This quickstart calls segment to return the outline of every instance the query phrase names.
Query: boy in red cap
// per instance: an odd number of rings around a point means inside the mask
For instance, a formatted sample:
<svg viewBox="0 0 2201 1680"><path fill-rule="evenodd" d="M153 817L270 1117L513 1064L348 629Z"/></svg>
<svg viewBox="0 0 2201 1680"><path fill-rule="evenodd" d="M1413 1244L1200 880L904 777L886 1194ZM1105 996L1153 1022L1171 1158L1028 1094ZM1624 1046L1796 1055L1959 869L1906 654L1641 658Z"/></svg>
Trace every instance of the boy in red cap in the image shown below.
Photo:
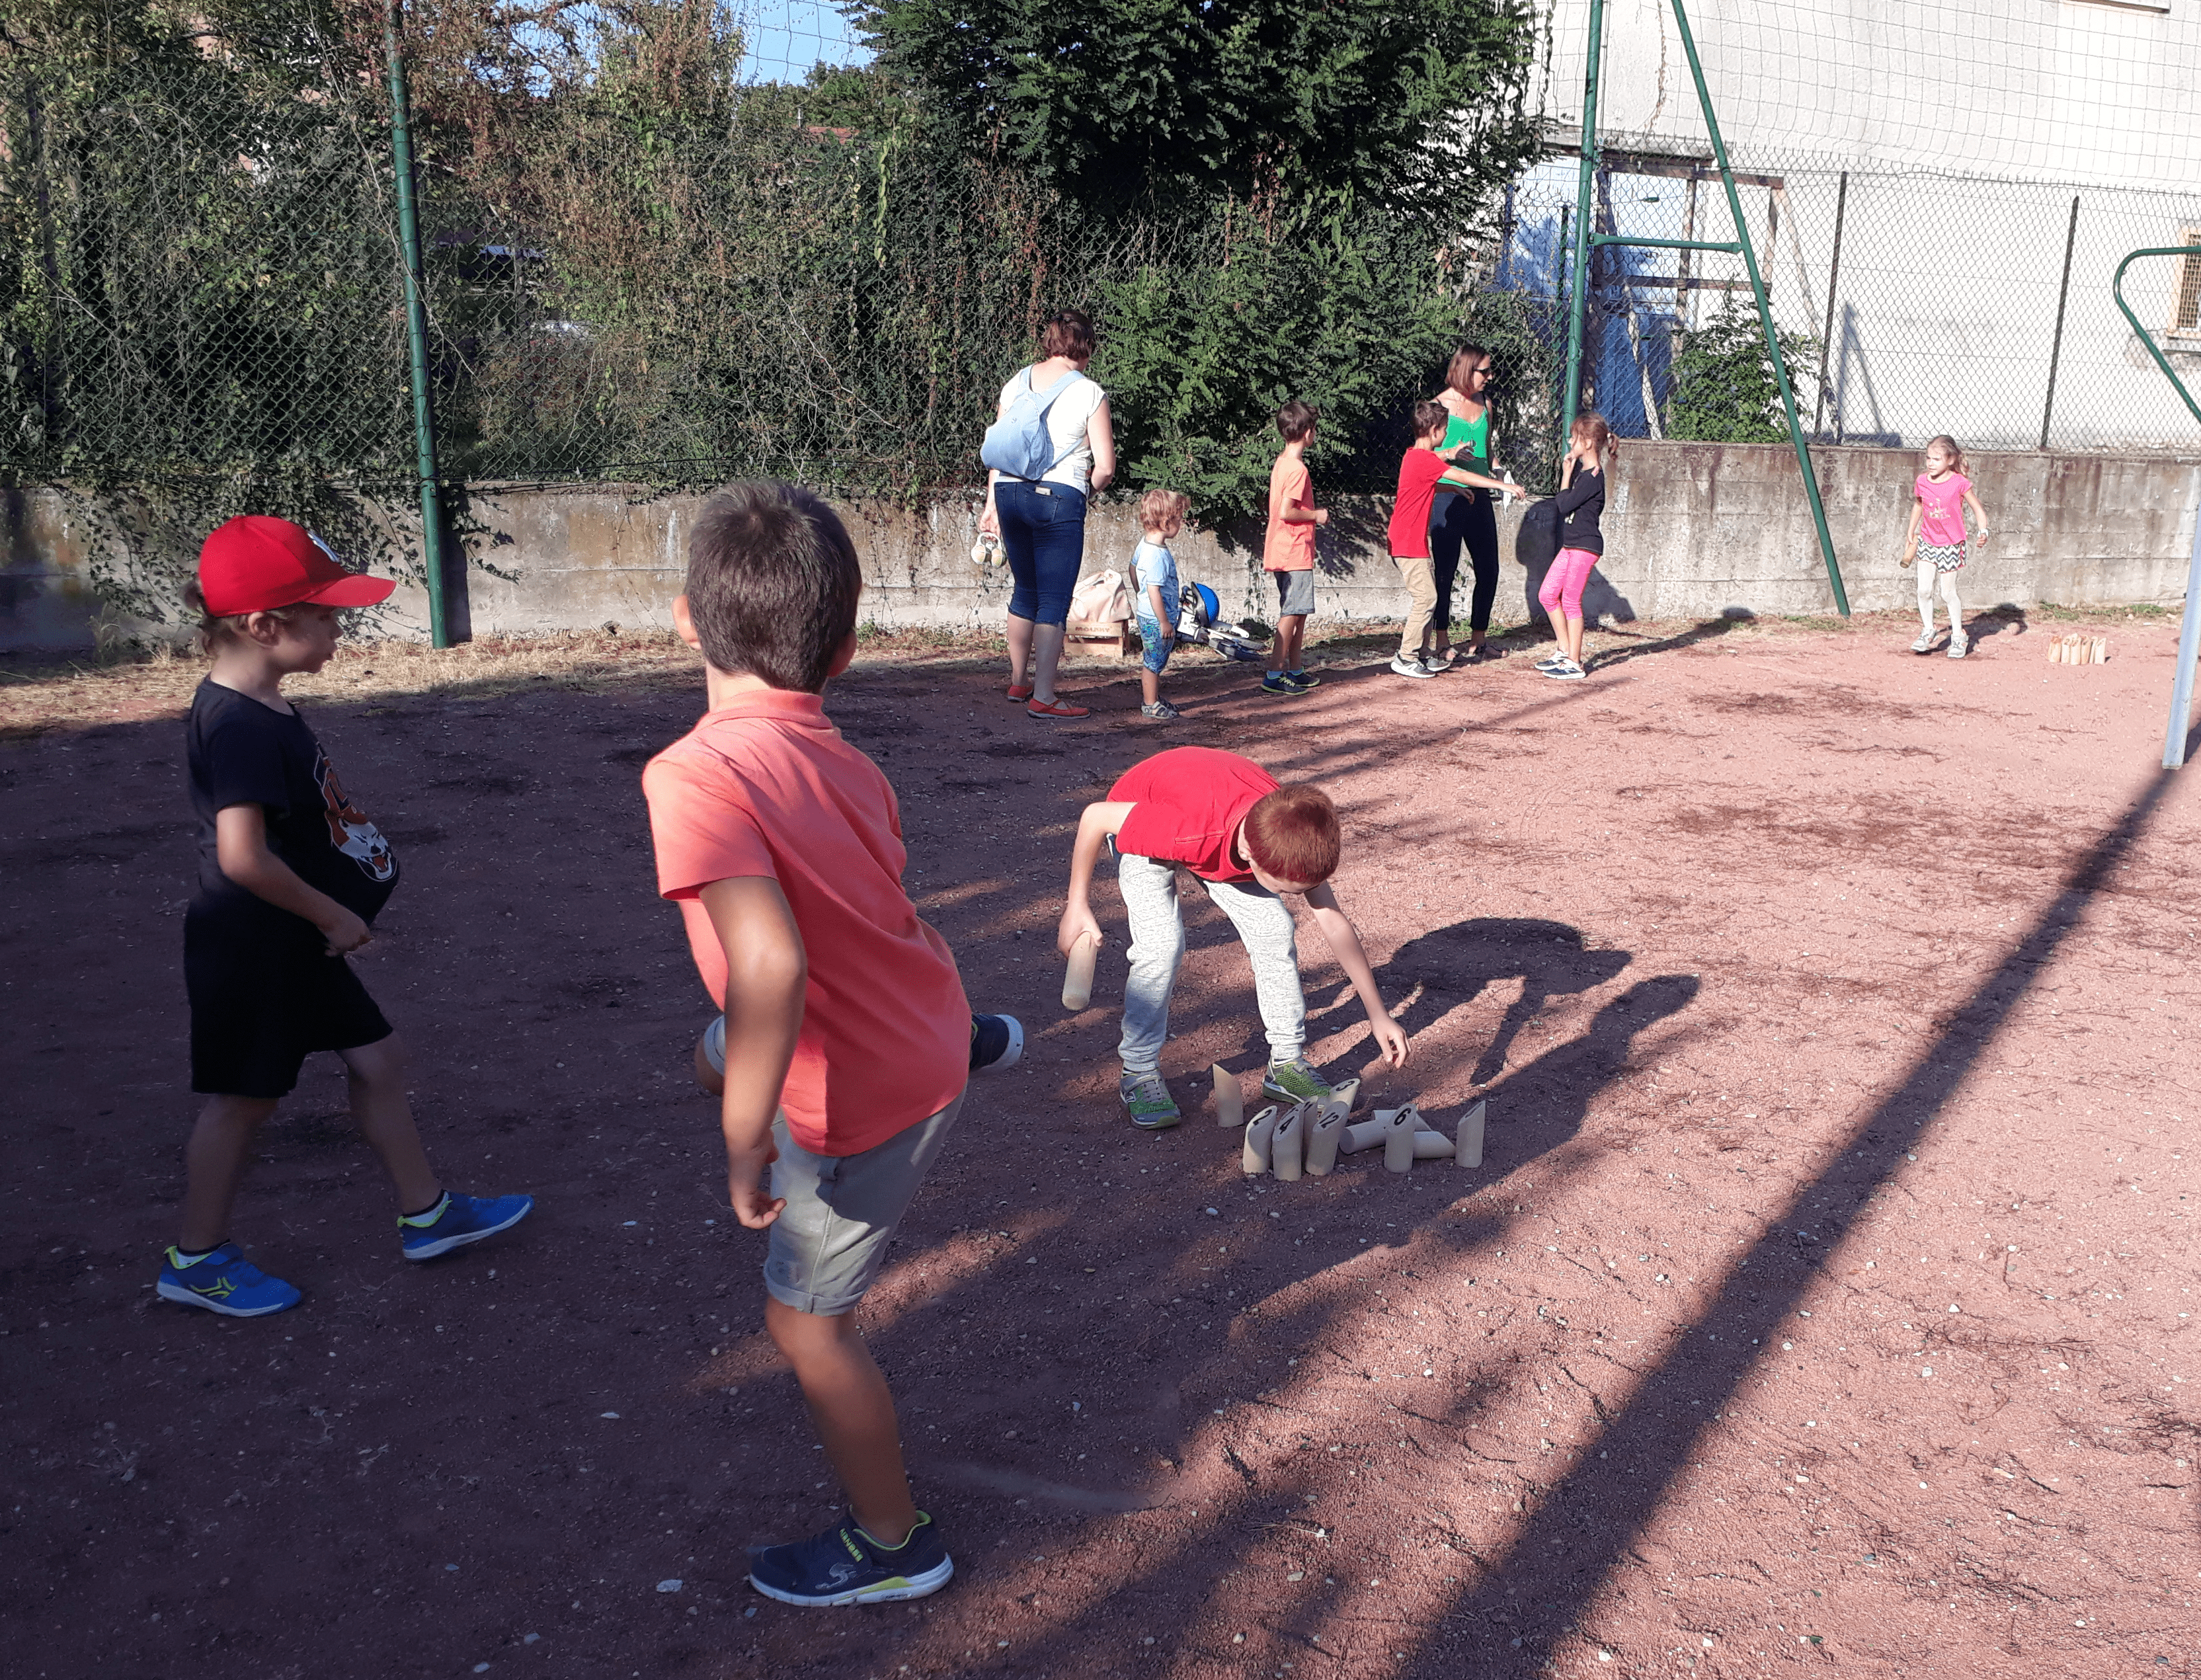
<svg viewBox="0 0 2201 1680"><path fill-rule="evenodd" d="M1382 1060L1395 1068L1408 1060L1408 1038L1383 1004L1355 929L1329 884L1341 858L1341 836L1335 808L1326 795L1311 784L1282 785L1253 761L1221 749L1190 747L1166 750L1136 765L1111 787L1106 800L1085 806L1074 843L1066 905L1059 924L1059 948L1066 957L1082 939L1102 937L1089 899L1093 871L1104 848L1114 855L1131 938L1122 1031L1119 1094L1135 1126L1153 1131L1177 1125L1181 1116L1159 1068L1176 977L1186 948L1175 870L1189 869L1230 919L1249 957L1270 1053L1262 1093L1277 1101L1296 1102L1329 1096L1330 1087L1304 1054L1306 1015L1288 896L1301 896L1365 1009Z"/></svg>
<svg viewBox="0 0 2201 1680"><path fill-rule="evenodd" d="M257 1131L293 1086L308 1054L333 1049L349 1067L352 1114L394 1180L403 1256L425 1260L511 1227L532 1208L527 1195L478 1198L446 1192L426 1160L408 1107L401 1043L344 957L370 942L370 925L397 884L398 861L375 825L349 801L312 731L279 690L287 675L320 670L340 637L337 609L382 602L394 584L343 569L314 537L286 520L249 515L228 520L205 541L191 600L213 666L195 694L187 725L188 779L199 832L200 887L185 915L185 973L191 1013L192 1089L208 1096L187 1148L187 1184L179 1240L164 1256L156 1289L161 1297L236 1317L262 1316L296 1305L301 1292L249 1263L226 1235L232 1203Z"/></svg>

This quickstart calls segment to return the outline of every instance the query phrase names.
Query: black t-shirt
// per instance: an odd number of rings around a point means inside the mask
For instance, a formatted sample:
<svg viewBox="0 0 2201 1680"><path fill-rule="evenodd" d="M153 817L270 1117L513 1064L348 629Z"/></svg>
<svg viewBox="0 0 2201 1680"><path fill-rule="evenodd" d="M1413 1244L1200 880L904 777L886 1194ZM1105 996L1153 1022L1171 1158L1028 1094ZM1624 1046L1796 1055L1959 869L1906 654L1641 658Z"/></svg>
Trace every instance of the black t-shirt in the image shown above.
<svg viewBox="0 0 2201 1680"><path fill-rule="evenodd" d="M308 884L371 923L394 890L399 876L396 855L377 828L347 797L316 737L295 709L287 715L208 679L197 689L187 725L187 762L192 805L199 831L199 893L193 910L261 927L319 933L302 919L259 898L224 875L219 864L216 815L224 808L249 802L263 808L268 849Z"/></svg>
<svg viewBox="0 0 2201 1680"><path fill-rule="evenodd" d="M1558 492L1553 499L1561 518L1558 546L1601 555L1603 545L1599 522L1605 499L1605 480L1601 470L1594 470L1578 465L1570 484Z"/></svg>

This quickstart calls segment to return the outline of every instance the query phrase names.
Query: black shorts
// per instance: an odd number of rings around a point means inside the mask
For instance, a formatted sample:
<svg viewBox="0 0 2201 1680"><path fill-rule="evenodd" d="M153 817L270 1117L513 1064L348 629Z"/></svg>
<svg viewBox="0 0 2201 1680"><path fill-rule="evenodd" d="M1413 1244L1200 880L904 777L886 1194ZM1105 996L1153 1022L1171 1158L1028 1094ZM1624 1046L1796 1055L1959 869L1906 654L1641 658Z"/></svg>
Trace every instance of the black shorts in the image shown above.
<svg viewBox="0 0 2201 1680"><path fill-rule="evenodd" d="M190 1005L192 1090L202 1094L278 1099L294 1089L304 1058L315 1051L346 1049L379 1042L394 1031L345 959L326 955L318 935L302 940L286 930L269 933L223 914L203 913L196 904L185 917L185 977Z"/></svg>

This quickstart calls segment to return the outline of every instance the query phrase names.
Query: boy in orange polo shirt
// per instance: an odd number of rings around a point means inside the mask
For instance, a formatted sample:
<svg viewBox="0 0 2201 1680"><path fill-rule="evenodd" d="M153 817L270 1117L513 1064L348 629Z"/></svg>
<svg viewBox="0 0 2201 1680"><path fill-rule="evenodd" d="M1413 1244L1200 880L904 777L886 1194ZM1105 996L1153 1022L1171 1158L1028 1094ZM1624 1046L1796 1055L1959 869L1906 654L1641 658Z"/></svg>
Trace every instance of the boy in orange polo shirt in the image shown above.
<svg viewBox="0 0 2201 1680"><path fill-rule="evenodd" d="M781 1602L819 1606L917 1598L940 1589L954 1571L934 1520L913 1505L890 1392L857 1330L853 1311L877 1275L892 1234L956 1120L971 1056L970 1011L947 943L919 917L901 882L906 860L895 796L883 774L825 718L821 690L852 661L861 576L851 542L836 516L814 496L785 485L757 482L712 498L693 529L686 592L673 603L677 631L706 658L708 712L644 770L661 895L679 903L698 970L724 1012L721 1111L732 1210L744 1226L772 1231L765 1270L766 1330L795 1372L824 1446L848 1495L849 1516L812 1540L754 1553L750 1583Z"/></svg>
<svg viewBox="0 0 2201 1680"><path fill-rule="evenodd" d="M1264 693L1288 696L1303 694L1320 682L1304 670L1303 642L1306 625L1314 603L1315 530L1328 522L1328 511L1314 508L1311 476L1304 460L1306 449L1314 441L1319 415L1311 405L1294 398L1279 408L1275 420L1285 443L1271 467L1263 567L1274 578L1278 593L1278 622L1261 689Z"/></svg>

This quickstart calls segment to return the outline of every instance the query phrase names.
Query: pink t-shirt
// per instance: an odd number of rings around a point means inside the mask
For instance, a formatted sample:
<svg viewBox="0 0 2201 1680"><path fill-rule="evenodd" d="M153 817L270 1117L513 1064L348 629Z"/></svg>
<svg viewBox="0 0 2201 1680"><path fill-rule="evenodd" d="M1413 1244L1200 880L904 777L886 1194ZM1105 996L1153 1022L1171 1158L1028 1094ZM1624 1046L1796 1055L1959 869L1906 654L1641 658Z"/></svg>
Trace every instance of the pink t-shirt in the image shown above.
<svg viewBox="0 0 2201 1680"><path fill-rule="evenodd" d="M1966 540L1962 498L1971 487L1971 480L1961 474L1953 473L1938 483L1922 473L1916 477L1915 492L1923 511L1918 541L1926 545L1939 548L1962 547Z"/></svg>
<svg viewBox="0 0 2201 1680"><path fill-rule="evenodd" d="M643 772L662 896L679 903L697 969L714 1005L724 1002L726 957L698 893L718 880L755 876L776 880L788 902L807 959L805 1010L780 1101L795 1143L814 1154L841 1158L869 1149L947 1107L966 1084L971 1015L954 960L942 939L920 920L901 882L906 860L895 796L883 773L829 723L817 694L767 690L748 693L703 717L690 733L650 761Z"/></svg>

